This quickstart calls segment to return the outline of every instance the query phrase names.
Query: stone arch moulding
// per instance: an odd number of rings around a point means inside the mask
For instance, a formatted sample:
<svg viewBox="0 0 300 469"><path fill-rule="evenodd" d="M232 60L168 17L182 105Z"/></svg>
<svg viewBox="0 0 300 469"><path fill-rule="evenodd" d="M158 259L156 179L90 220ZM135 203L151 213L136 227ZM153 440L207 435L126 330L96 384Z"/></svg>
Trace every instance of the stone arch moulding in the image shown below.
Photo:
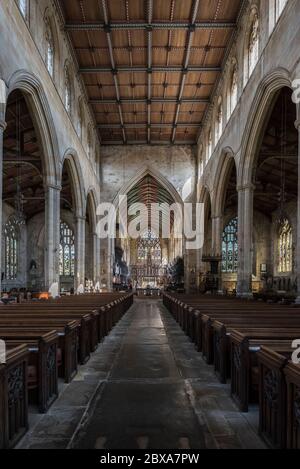
<svg viewBox="0 0 300 469"><path fill-rule="evenodd" d="M97 208L99 204L97 198L96 191L94 187L90 187L87 192L87 195L85 201L85 214L88 209L90 204L92 220L92 226L94 234L96 232L97 222Z"/></svg>
<svg viewBox="0 0 300 469"><path fill-rule="evenodd" d="M132 188L141 180L146 176L149 175L158 181L170 194L173 198L175 202L180 203L182 206L183 202L180 195L173 185L159 172L149 166L145 166L140 169L133 178L124 185L118 193L113 201L113 205L116 207L118 206L119 196L125 195L129 193Z"/></svg>
<svg viewBox="0 0 300 469"><path fill-rule="evenodd" d="M277 92L284 87L292 88L289 72L284 67L276 70L262 80L259 86L249 114L249 116L242 140L241 151L242 158L241 159L238 170L238 186L246 186L252 183L253 172L258 145L260 139L262 126L263 126L270 109L273 100Z"/></svg>
<svg viewBox="0 0 300 469"><path fill-rule="evenodd" d="M228 182L228 178L230 170L232 169L232 165L235 165L236 171L238 171L234 153L231 147L227 147L222 150L221 154L215 174L214 179L216 181L218 181L218 184L213 202L212 211L216 216L222 214L223 209L226 186Z"/></svg>
<svg viewBox="0 0 300 469"><path fill-rule="evenodd" d="M214 199L213 198L213 193L209 188L207 185L203 185L200 191L199 198L199 203L205 204L204 205L205 217L209 216L208 215L208 209L210 208L212 212L213 203Z"/></svg>
<svg viewBox="0 0 300 469"><path fill-rule="evenodd" d="M85 213L86 203L87 198L85 194L85 187L83 175L78 156L76 151L70 148L65 152L61 166L60 180L61 182L63 168L66 161L68 162L70 170L70 175L72 183L74 189L74 193L76 216L81 217L85 217Z"/></svg>
<svg viewBox="0 0 300 469"><path fill-rule="evenodd" d="M32 112L32 117L42 144L44 169L45 175L45 184L57 186L60 180L59 149L56 131L49 104L42 85L38 78L34 75L24 70L20 70L12 75L8 83L8 96L15 90L21 90L28 99L29 108Z"/></svg>

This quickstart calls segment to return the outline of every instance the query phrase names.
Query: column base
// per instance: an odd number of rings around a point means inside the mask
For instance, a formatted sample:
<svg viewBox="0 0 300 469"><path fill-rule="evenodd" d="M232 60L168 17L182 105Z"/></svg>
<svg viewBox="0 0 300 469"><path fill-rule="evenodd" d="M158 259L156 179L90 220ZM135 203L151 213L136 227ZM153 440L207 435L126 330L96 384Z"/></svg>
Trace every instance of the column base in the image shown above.
<svg viewBox="0 0 300 469"><path fill-rule="evenodd" d="M300 297L299 295L296 299L294 304L300 306Z"/></svg>
<svg viewBox="0 0 300 469"><path fill-rule="evenodd" d="M237 292L236 297L242 299L249 299L249 300L253 299L253 293L251 292Z"/></svg>

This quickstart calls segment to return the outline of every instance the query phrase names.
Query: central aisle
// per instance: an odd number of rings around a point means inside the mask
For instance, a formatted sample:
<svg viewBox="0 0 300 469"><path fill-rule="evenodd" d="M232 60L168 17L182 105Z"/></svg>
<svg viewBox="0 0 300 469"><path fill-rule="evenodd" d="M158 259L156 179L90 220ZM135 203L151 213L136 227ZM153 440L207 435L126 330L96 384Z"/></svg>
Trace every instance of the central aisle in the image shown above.
<svg viewBox="0 0 300 469"><path fill-rule="evenodd" d="M81 367L73 382L63 388L60 397L45 416L32 416L31 429L18 448L45 449L57 448L96 449L216 449L265 448L256 431L258 420L257 411L241 415L229 397L229 386L222 385L217 381L212 367L207 366L193 345L159 300L136 299L132 307L92 356L88 363Z"/></svg>
<svg viewBox="0 0 300 469"><path fill-rule="evenodd" d="M205 364L193 345L163 306L160 301L146 300L136 300L135 304L114 332L115 340L121 339L121 347L113 362L107 381L103 385L87 416L86 424L79 430L70 446L74 448L125 449L177 449L230 448L263 448L263 445L244 416L238 412L229 397L229 388L218 383L210 367Z"/></svg>
<svg viewBox="0 0 300 469"><path fill-rule="evenodd" d="M157 302L144 300L135 303L122 325L127 325L119 353L115 359L107 381L103 386L92 408L86 425L79 433L75 439L73 448L88 448L103 447L112 449L135 448L185 448L190 446L197 449L205 448L205 440L203 431L191 405L183 376L175 358L176 352L172 347L172 338L176 338L177 343L181 345L183 350L190 354L190 347L186 339L176 327L168 327L169 337Z"/></svg>

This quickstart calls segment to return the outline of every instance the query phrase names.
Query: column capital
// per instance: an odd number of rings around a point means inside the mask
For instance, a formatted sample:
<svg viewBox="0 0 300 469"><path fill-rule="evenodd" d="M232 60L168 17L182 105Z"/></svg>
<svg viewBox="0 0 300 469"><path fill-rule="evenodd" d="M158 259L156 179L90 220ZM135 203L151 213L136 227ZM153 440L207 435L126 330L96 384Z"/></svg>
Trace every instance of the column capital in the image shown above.
<svg viewBox="0 0 300 469"><path fill-rule="evenodd" d="M212 214L211 219L213 220L218 219L222 219L224 215L220 213L216 213L218 214Z"/></svg>
<svg viewBox="0 0 300 469"><path fill-rule="evenodd" d="M237 191L240 192L248 190L253 190L253 192L256 188L254 184L252 183L246 183L248 184L244 184L237 186Z"/></svg>
<svg viewBox="0 0 300 469"><path fill-rule="evenodd" d="M46 191L50 189L60 192L61 192L62 188L62 186L61 185L57 185L52 183L48 183L46 182L44 186L45 190Z"/></svg>
<svg viewBox="0 0 300 469"><path fill-rule="evenodd" d="M78 221L84 221L85 223L86 219L86 216L81 215L79 214L75 214L75 220Z"/></svg>

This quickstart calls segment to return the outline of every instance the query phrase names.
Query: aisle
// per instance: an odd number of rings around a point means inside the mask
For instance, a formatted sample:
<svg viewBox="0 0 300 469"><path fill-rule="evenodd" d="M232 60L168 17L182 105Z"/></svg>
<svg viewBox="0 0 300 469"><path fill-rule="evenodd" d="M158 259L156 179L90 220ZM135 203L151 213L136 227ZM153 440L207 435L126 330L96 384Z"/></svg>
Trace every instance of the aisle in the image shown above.
<svg viewBox="0 0 300 469"><path fill-rule="evenodd" d="M39 420L33 430L22 443L20 447L61 447L91 449L118 449L137 448L161 449L246 448L264 448L263 444L257 436L254 427L257 415L253 413L245 415L239 413L228 396L229 392L228 387L219 384L215 378L212 369L205 364L191 343L159 301L147 300L136 300L133 306L113 332L99 348L87 365L82 368L75 382L70 384L48 414Z"/></svg>

